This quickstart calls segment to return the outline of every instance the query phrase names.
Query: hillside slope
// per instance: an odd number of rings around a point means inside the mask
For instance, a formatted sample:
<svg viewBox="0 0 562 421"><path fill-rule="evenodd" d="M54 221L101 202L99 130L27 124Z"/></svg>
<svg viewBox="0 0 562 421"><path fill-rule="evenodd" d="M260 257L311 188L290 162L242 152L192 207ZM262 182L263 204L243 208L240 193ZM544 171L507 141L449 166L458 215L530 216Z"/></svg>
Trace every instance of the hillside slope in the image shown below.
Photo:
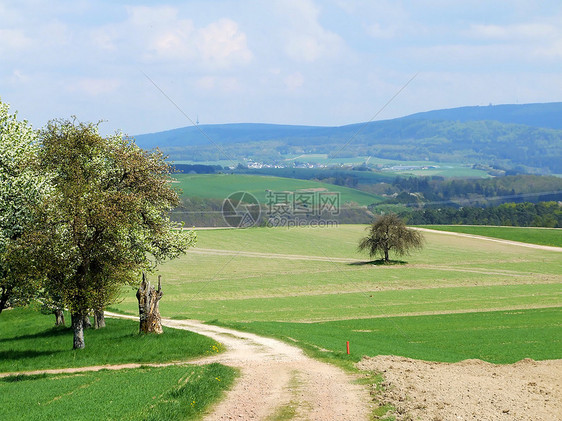
<svg viewBox="0 0 562 421"><path fill-rule="evenodd" d="M505 105L482 107L467 107L421 113L397 119L354 124L338 127L300 126L265 124L232 124L192 126L161 132L136 136L136 143L143 148L159 147L175 160L211 161L223 159L238 160L242 158L252 158L264 161L278 161L291 154L312 153L328 154L333 157L373 156L381 158L401 160L427 160L441 162L481 163L504 168L537 173L562 173L562 117L562 103L545 104Z"/></svg>

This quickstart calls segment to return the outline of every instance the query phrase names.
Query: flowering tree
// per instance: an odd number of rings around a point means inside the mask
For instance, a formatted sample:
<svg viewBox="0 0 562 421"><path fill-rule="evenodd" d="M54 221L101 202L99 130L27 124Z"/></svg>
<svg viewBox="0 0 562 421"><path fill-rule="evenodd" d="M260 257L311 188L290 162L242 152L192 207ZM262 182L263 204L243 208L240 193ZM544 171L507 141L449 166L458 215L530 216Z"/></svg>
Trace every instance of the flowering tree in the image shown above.
<svg viewBox="0 0 562 421"><path fill-rule="evenodd" d="M79 123L74 120L57 120L49 123L41 133L40 169L52 175L53 192L43 205L41 224L44 263L47 273L46 289L57 292L65 306L70 309L74 334L74 348L84 348L83 319L91 310L101 313L104 307L114 301L122 285L136 283L142 270L148 270L163 260L173 258L185 252L195 241L194 232L175 229L167 213L179 203L178 194L172 187L170 175L171 169L160 152L148 152L137 147L133 141L118 134L104 137L99 134L97 124Z"/></svg>
<svg viewBox="0 0 562 421"><path fill-rule="evenodd" d="M30 250L34 245L24 240L23 236L28 230L33 229L34 217L34 209L48 191L47 177L39 175L35 165L38 149L36 132L28 125L27 121L18 121L16 114L9 114L9 105L0 101L0 313L6 307L27 302L36 292L39 275L32 259L29 258Z"/></svg>

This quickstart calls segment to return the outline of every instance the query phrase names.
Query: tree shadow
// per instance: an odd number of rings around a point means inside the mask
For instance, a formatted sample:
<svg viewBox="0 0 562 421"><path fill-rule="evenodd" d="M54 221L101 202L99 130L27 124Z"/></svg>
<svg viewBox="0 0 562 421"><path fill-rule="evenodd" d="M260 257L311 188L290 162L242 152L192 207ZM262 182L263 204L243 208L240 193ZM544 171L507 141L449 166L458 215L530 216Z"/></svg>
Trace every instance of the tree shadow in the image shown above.
<svg viewBox="0 0 562 421"><path fill-rule="evenodd" d="M41 356L52 355L61 351L46 351L24 350L8 350L4 351L0 351L0 360L15 360L36 358Z"/></svg>
<svg viewBox="0 0 562 421"><path fill-rule="evenodd" d="M30 375L20 374L8 376L3 378L0 378L0 382L12 383L15 382L30 380L34 380L47 378L47 374L43 373L44 374Z"/></svg>
<svg viewBox="0 0 562 421"><path fill-rule="evenodd" d="M403 265L408 263L406 261L396 260L385 261L384 259L376 259L378 260L366 261L362 261L352 262L347 265L354 266L372 265L379 266Z"/></svg>
<svg viewBox="0 0 562 421"><path fill-rule="evenodd" d="M29 339L52 338L62 336L67 334L72 331L71 328L65 327L53 327L46 330L32 334L28 334L7 338L0 339L0 343L10 342Z"/></svg>

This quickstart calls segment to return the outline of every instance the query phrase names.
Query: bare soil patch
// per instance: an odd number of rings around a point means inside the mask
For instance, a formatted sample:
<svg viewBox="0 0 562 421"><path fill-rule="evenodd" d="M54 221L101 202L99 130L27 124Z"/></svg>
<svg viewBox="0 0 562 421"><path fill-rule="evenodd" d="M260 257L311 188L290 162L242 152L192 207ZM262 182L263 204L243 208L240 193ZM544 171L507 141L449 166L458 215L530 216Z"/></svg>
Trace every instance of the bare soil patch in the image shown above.
<svg viewBox="0 0 562 421"><path fill-rule="evenodd" d="M383 384L385 390L378 392L377 399L382 403L392 404L396 408L395 415L397 420L503 420L539 420L550 421L562 419L562 360L535 361L526 359L513 364L500 365L492 364L479 360L468 360L457 363L444 363L430 362L394 356L378 356L372 358L366 357L358 364L359 368L382 373L385 380Z"/></svg>

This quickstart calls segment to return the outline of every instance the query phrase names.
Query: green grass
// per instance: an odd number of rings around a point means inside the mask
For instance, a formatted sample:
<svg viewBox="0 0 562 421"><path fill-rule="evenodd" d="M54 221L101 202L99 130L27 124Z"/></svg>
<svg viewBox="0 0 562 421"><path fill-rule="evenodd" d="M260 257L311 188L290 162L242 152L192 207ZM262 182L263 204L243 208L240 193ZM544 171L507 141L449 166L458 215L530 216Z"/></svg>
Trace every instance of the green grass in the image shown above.
<svg viewBox="0 0 562 421"><path fill-rule="evenodd" d="M556 252L539 250L476 239L451 236L436 232L425 234L427 243L423 251L401 258L408 263L397 265L371 265L366 255L357 254L357 244L366 227L357 225L343 225L335 228L255 228L243 230L198 230L198 247L201 253L190 253L160 267L165 295L160 305L164 315L176 318L192 318L226 324L248 322L248 326L279 326L277 333L293 337L286 329L293 329L293 325L303 327L302 335L309 335L309 343L326 348L320 337L326 323L337 323L328 329L336 331L337 324L390 323L392 327L399 320L407 332L409 324L421 319L430 326L443 320L457 320L457 313L491 314L497 311L539 311L562 307L562 255ZM384 352L395 353L397 342L389 336L391 329L383 332L381 337L357 333L373 350L379 342L386 343ZM459 346L469 350L462 358L486 357L470 346L473 336L458 334ZM419 344L419 357L444 359L451 349L447 348L442 354L429 348L432 342ZM546 338L549 333L543 322L532 318L529 329ZM122 311L135 311L137 301L131 293L117 307ZM279 256L274 254L298 255L303 259ZM458 323L451 325L454 331L462 332ZM326 260L302 260L307 256ZM345 346L345 339L338 338L340 346ZM488 336L490 344L498 338ZM553 350L545 345L546 355ZM361 351L355 344L351 350ZM521 356L529 350L523 347ZM504 322L498 317L491 321ZM222 255L211 250L222 250Z"/></svg>
<svg viewBox="0 0 562 421"><path fill-rule="evenodd" d="M85 333L86 348L82 350L72 350L72 342L73 334L70 328L53 328L54 316L47 316L28 308L3 311L0 315L0 372L26 371L31 370L76 367L109 364L182 361L199 356L215 353L223 349L216 341L188 331L164 328L164 335L138 335L138 323L128 320L106 319L107 327L99 330L88 329Z"/></svg>
<svg viewBox="0 0 562 421"><path fill-rule="evenodd" d="M18 376L0 379L0 420L53 420L57 419L90 420L110 419L115 420L155 420L196 419L200 417L208 406L219 398L225 389L231 386L236 374L234 369L216 364L205 366L175 366L160 368L129 369L114 371L89 372L66 375Z"/></svg>
<svg viewBox="0 0 562 421"><path fill-rule="evenodd" d="M474 239L456 237L435 233L426 234L427 244L423 251L403 258L408 264L391 266L364 264L370 259L356 252L357 242L364 233L364 226L344 226L327 229L256 228L244 230L198 230L198 248L203 254L190 253L160 267L166 297L160 304L163 314L170 317L230 321L320 321L392 315L455 311L471 311L558 306L562 292L560 268L562 261L560 253L531 249ZM317 257L327 261L280 258L247 254L260 252ZM122 311L134 312L137 305L135 296L130 292L117 307ZM229 254L219 254L201 249L230 250Z"/></svg>
<svg viewBox="0 0 562 421"><path fill-rule="evenodd" d="M428 225L423 227L437 230L455 232L477 235L535 244L551 246L562 247L562 229L550 228L511 227L485 226L473 226L451 225L446 226L436 225Z"/></svg>
<svg viewBox="0 0 562 421"><path fill-rule="evenodd" d="M262 205L267 205L266 190L270 190L274 192L295 192L313 189L324 192L339 192L341 205L352 202L364 206L383 201L382 197L350 188L309 180L303 180L269 176L254 175L222 174L196 175L178 174L173 176L179 181L174 185L181 189L183 197L196 197L216 199L225 199L232 193L240 191L248 192L254 195Z"/></svg>
<svg viewBox="0 0 562 421"><path fill-rule="evenodd" d="M279 337L302 346L318 357L357 361L364 355L398 355L417 359L454 362L471 358L476 358L495 363L512 363L525 358L532 358L536 360L562 358L562 306L558 308L472 313L349 320L317 323L287 323L271 322L225 323L229 326L265 335ZM346 341L350 341L350 355L346 355Z"/></svg>

